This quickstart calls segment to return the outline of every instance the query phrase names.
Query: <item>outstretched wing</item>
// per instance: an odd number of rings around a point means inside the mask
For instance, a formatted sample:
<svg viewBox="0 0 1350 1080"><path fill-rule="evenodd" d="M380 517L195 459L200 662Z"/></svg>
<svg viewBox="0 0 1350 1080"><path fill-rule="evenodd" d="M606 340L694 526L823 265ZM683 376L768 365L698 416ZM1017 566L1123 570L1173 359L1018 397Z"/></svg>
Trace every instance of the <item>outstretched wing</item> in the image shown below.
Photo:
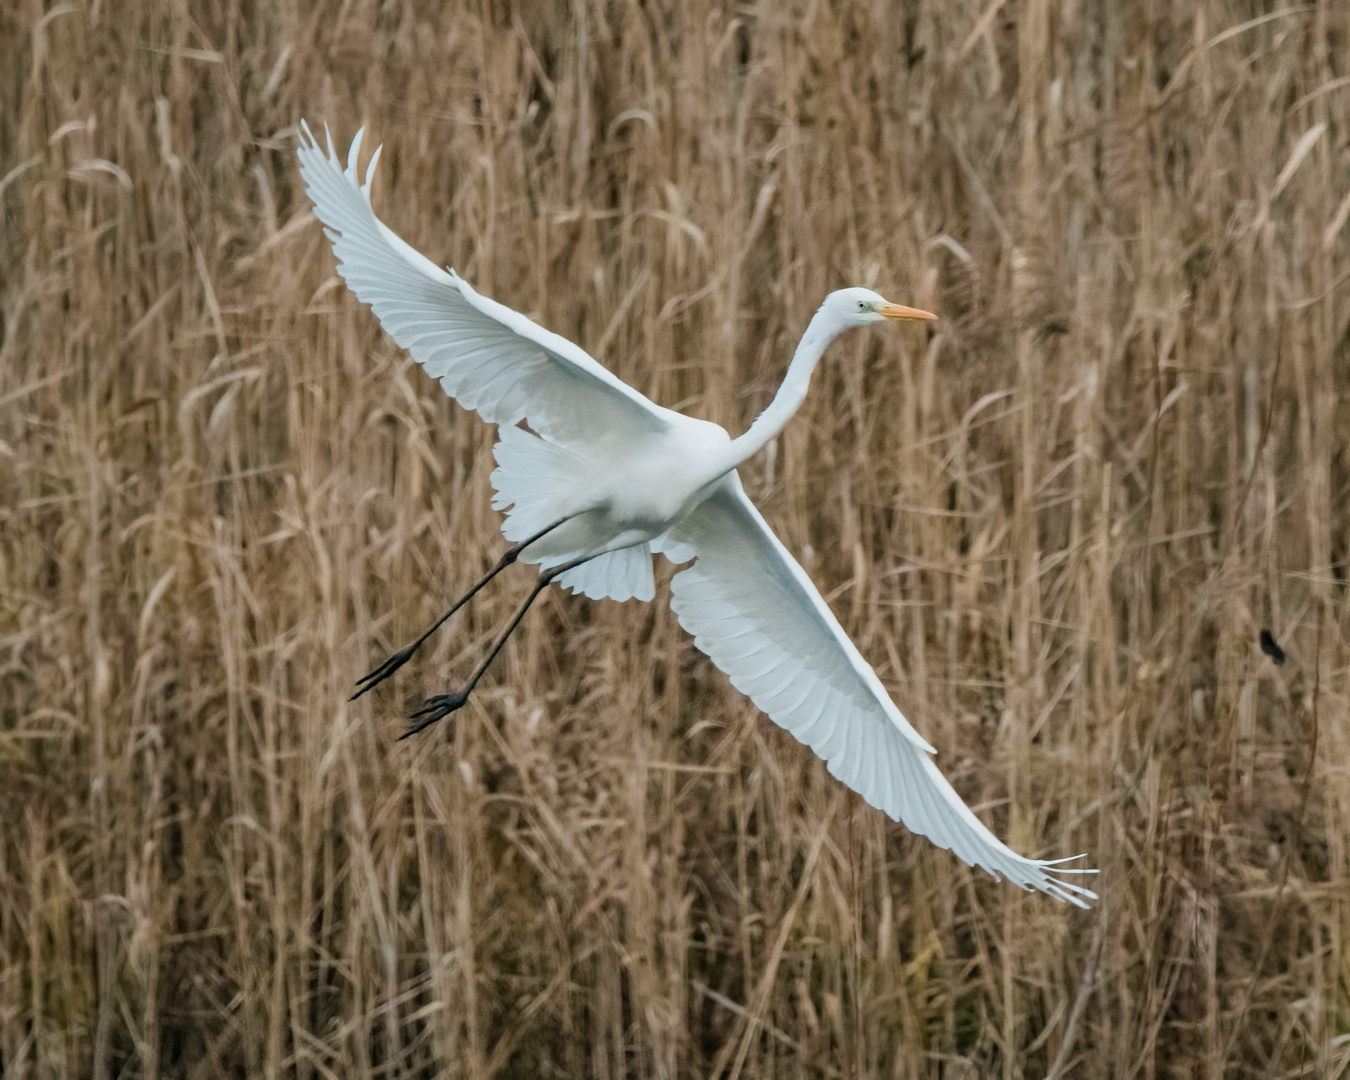
<svg viewBox="0 0 1350 1080"><path fill-rule="evenodd" d="M851 642L802 568L769 529L733 474L669 535L694 549L697 561L672 579L672 608L699 648L772 719L824 759L830 772L871 804L966 861L1025 888L1037 888L1059 900L1085 908L1095 893L1051 875L1095 872L1061 869L1057 863L1025 859L1000 842L964 803L932 761L933 748L921 738L895 706L876 675Z"/></svg>
<svg viewBox="0 0 1350 1080"><path fill-rule="evenodd" d="M490 422L509 425L524 419L544 437L563 443L624 439L664 431L668 425L661 408L609 372L579 347L499 303L480 295L452 271L442 270L392 232L375 216L370 201L370 183L380 151L372 157L363 182L356 170L362 132L356 133L344 170L329 136L326 155L305 123L298 153L302 178L338 260L338 271L358 298L371 306L386 331L439 381L449 395Z"/></svg>

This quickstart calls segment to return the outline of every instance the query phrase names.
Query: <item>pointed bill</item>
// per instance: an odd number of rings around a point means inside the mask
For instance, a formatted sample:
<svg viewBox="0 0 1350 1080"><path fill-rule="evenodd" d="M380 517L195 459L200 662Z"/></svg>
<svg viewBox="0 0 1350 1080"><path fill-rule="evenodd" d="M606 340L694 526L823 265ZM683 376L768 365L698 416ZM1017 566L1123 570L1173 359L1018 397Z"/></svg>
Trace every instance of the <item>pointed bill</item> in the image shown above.
<svg viewBox="0 0 1350 1080"><path fill-rule="evenodd" d="M935 321L938 317L931 312L894 303L890 303L879 310L879 314L888 319Z"/></svg>

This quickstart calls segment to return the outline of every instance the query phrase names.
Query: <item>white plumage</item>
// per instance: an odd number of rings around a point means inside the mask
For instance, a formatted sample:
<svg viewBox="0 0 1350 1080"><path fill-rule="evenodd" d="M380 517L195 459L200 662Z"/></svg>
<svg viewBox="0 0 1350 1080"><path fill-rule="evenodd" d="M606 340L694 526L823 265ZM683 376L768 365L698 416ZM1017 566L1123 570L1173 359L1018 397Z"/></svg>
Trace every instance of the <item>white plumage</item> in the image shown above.
<svg viewBox="0 0 1350 1080"><path fill-rule="evenodd" d="M591 597L653 599L652 552L691 564L672 580L672 608L699 648L764 712L823 758L832 774L896 820L992 874L1082 907L1096 894L1054 875L1092 872L1019 856L996 838L962 801L932 761L933 749L904 718L797 562L774 535L742 489L736 467L778 434L804 398L812 371L828 344L844 329L889 319L932 319L929 314L889 303L869 289L832 292L811 321L776 398L743 436L733 440L721 427L657 406L566 340L486 297L414 250L376 218L368 195L378 150L362 182L356 173L361 134L352 143L344 170L330 139L326 155L302 124L301 172L349 287L374 310L384 327L460 404L499 426L494 507L506 512L503 535L518 543L550 530L520 550L520 559L542 565L544 576ZM411 655L411 648L373 674L377 683ZM431 719L462 705L466 692Z"/></svg>

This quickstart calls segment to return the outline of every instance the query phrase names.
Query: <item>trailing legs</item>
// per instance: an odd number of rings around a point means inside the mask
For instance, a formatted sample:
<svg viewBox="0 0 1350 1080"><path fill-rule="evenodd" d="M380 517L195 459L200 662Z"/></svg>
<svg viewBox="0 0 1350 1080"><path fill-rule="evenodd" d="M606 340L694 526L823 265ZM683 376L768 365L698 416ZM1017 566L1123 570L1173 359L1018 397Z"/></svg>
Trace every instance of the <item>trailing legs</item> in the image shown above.
<svg viewBox="0 0 1350 1080"><path fill-rule="evenodd" d="M410 726L399 739L406 739L462 707L487 669L503 647L506 641L519 624L538 595L557 577L597 556L591 555L575 559L540 573L531 591L514 614L487 654L462 688L454 693L435 695L410 715Z"/></svg>
<svg viewBox="0 0 1350 1080"><path fill-rule="evenodd" d="M516 562L523 550L570 519L565 517L557 520L540 531L508 548L493 568L476 584L447 610L428 630L412 643L392 655L376 668L358 680L356 684L358 688L349 700L355 700L389 677L406 663L425 640L430 636L448 619L504 569Z"/></svg>

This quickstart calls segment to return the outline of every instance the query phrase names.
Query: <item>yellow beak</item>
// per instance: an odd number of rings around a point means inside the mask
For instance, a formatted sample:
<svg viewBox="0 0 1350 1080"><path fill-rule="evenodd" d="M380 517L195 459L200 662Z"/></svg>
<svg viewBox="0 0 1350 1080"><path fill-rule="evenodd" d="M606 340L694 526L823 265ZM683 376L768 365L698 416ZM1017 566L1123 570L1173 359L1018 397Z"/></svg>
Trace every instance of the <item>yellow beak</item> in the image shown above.
<svg viewBox="0 0 1350 1080"><path fill-rule="evenodd" d="M920 320L933 321L937 319L936 315L927 311L889 302L885 307L879 308L879 314L888 319Z"/></svg>

